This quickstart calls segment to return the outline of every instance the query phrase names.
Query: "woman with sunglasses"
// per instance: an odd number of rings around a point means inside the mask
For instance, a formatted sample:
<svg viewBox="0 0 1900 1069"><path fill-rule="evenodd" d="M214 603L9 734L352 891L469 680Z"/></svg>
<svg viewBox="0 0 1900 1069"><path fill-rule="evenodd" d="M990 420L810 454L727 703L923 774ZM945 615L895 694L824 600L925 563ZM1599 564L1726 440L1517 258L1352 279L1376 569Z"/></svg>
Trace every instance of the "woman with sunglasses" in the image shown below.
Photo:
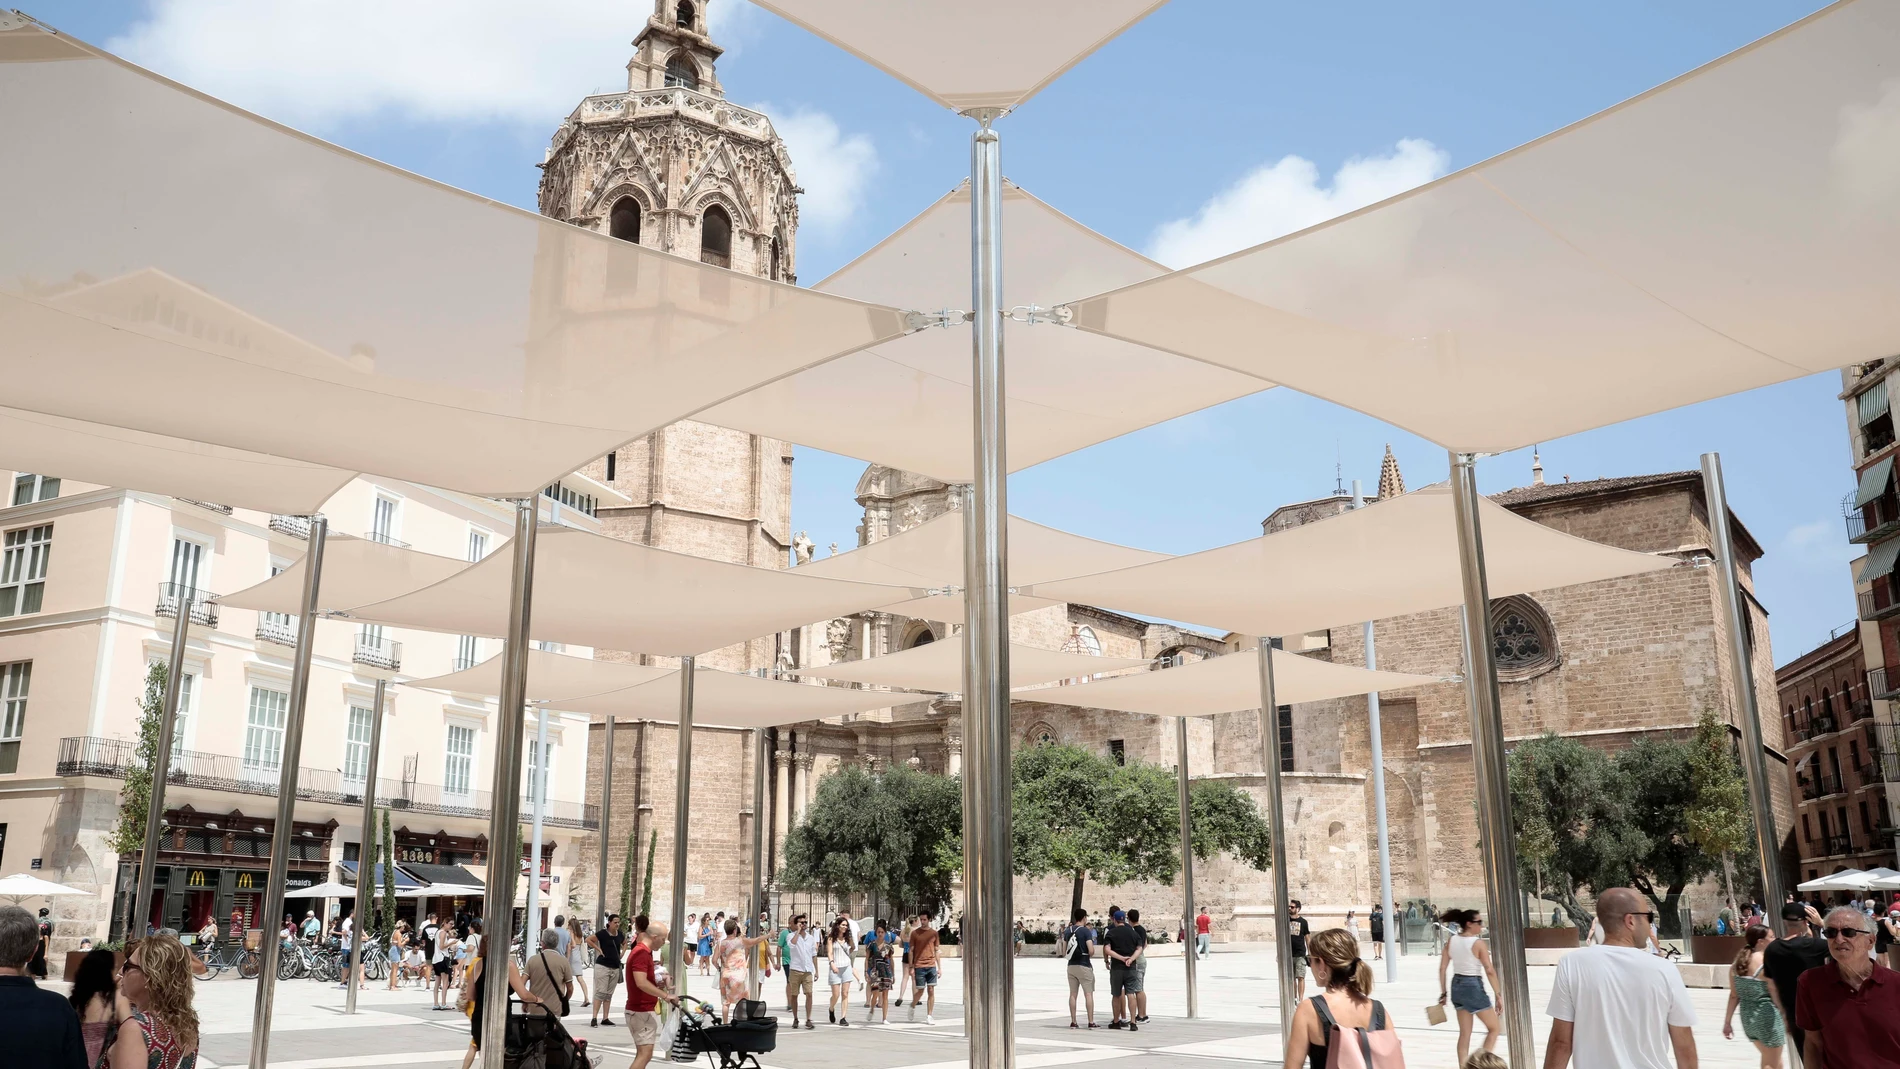
<svg viewBox="0 0 1900 1069"><path fill-rule="evenodd" d="M1485 976L1489 977L1492 990L1498 990L1498 979L1488 947L1482 942L1483 927L1479 911L1454 909L1445 912L1439 919L1456 931L1445 943L1440 966L1441 995L1438 1001L1441 1006L1449 999L1457 1012L1459 1035L1457 1043L1457 1063L1462 1065L1469 1055L1473 1017L1482 1022L1488 1031L1481 1048L1488 1052L1493 1050L1501 1030L1501 1023L1485 984ZM1449 987L1445 984L1448 970L1453 973Z"/></svg>
<svg viewBox="0 0 1900 1069"><path fill-rule="evenodd" d="M110 1069L195 1069L199 1041L199 1020L193 1006L194 985L190 953L175 936L155 935L134 941L128 947L119 982L119 1025L109 1053Z"/></svg>

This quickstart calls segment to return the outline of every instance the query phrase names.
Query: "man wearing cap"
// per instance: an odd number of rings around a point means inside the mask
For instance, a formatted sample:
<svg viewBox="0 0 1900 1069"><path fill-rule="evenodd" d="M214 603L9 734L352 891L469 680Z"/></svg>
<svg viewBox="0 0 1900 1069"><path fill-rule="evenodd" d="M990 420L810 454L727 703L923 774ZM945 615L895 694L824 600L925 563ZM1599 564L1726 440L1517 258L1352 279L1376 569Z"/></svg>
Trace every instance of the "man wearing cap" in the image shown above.
<svg viewBox="0 0 1900 1069"><path fill-rule="evenodd" d="M1800 977L1809 970L1820 967L1828 959L1827 943L1813 933L1812 926L1819 924L1820 918L1813 908L1797 901L1789 901L1781 909L1784 937L1768 943L1763 955L1763 973L1770 980L1776 1001L1784 1016L1791 1045L1798 1052L1804 1050L1802 1032L1795 1020Z"/></svg>

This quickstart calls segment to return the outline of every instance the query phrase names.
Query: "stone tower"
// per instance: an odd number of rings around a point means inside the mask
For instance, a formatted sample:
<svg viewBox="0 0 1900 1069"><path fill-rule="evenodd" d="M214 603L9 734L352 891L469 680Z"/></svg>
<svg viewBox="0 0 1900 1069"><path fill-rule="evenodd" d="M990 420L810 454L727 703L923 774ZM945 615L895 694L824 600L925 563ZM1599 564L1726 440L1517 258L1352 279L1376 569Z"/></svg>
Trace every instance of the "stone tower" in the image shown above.
<svg viewBox="0 0 1900 1069"><path fill-rule="evenodd" d="M715 66L722 51L707 34L706 0L655 0L654 12L633 42L626 92L588 97L561 123L550 144L538 195L542 214L651 248L754 275L793 283L798 190L785 145L766 116L725 101ZM585 471L633 499L629 506L600 508L604 529L612 535L657 547L756 566L785 567L790 539L791 448L788 443L685 420L630 444ZM700 658L709 667L742 670L768 668L775 662L775 642L766 638Z"/></svg>

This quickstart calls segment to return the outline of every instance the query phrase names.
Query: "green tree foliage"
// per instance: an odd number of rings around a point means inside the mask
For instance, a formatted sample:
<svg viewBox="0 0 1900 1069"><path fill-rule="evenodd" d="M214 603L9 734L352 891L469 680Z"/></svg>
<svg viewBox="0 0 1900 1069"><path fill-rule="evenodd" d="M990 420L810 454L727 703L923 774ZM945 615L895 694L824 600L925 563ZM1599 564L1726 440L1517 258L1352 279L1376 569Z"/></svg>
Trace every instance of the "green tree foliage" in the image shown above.
<svg viewBox="0 0 1900 1069"><path fill-rule="evenodd" d="M654 859L657 852L658 837L656 829L652 829L646 859L641 898L638 913L650 917L652 912L654 868ZM630 850L629 863L631 865L632 855Z"/></svg>
<svg viewBox="0 0 1900 1069"><path fill-rule="evenodd" d="M927 912L949 901L951 883L961 866L961 791L956 779L899 766L875 774L858 765L847 765L822 780L815 798L802 820L787 835L781 880L788 888L836 893L872 892L892 902Z"/></svg>
<svg viewBox="0 0 1900 1069"><path fill-rule="evenodd" d="M1754 831L1741 764L1732 746L1727 726L1711 709L1702 712L1690 745L1689 766L1696 797L1685 817L1686 835L1702 852L1721 861L1725 892L1730 900L1734 900L1734 860L1738 854L1749 858L1748 870L1755 869Z"/></svg>
<svg viewBox="0 0 1900 1069"><path fill-rule="evenodd" d="M636 860L637 829L630 829L627 836L624 862L620 885L617 911L623 919L623 927L631 929L632 883ZM651 859L649 855L649 873Z"/></svg>
<svg viewBox="0 0 1900 1069"><path fill-rule="evenodd" d="M111 849L125 857L142 850L150 803L153 771L157 767L160 730L168 672L167 664L155 662L148 667L143 694L138 700L140 711L139 734L134 765L126 770L120 792L119 821L110 841Z"/></svg>

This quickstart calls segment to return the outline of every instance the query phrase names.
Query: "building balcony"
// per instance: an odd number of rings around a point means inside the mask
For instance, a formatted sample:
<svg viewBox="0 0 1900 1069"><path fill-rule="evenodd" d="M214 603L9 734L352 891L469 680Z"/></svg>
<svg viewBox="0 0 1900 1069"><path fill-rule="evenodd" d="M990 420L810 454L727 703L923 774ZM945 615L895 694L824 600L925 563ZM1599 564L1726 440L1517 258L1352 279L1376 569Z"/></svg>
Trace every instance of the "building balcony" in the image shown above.
<svg viewBox="0 0 1900 1069"><path fill-rule="evenodd" d="M268 521L268 529L304 540L308 540L310 529L310 521L308 517L277 514L273 514Z"/></svg>
<svg viewBox="0 0 1900 1069"><path fill-rule="evenodd" d="M278 771L248 765L238 757L190 751L175 751L167 784L262 797L276 797L280 781ZM375 788L376 804L390 810L487 820L492 809L489 791L449 792L444 786L378 777ZM135 742L127 738L69 737L61 739L56 772L61 776L93 776L122 779L128 769L139 766ZM298 799L360 807L365 791L364 778L346 776L341 770L300 768L296 795ZM598 829L598 805L549 799L544 810L544 824L567 828Z"/></svg>
<svg viewBox="0 0 1900 1069"><path fill-rule="evenodd" d="M353 661L359 664L398 672L401 666L402 644L382 636L367 635L359 632L356 637Z"/></svg>
<svg viewBox="0 0 1900 1069"><path fill-rule="evenodd" d="M161 583L160 588L154 615L163 618L176 618L180 601L187 600L190 622L215 628L219 621L219 607L215 599L217 595L205 591L170 583Z"/></svg>
<svg viewBox="0 0 1900 1069"><path fill-rule="evenodd" d="M1849 542L1863 544L1879 541L1900 530L1900 503L1892 493L1886 493L1862 506L1854 506L1852 496L1843 501L1843 515Z"/></svg>
<svg viewBox="0 0 1900 1069"><path fill-rule="evenodd" d="M1803 799L1811 801L1830 795L1844 793L1841 778L1837 775L1822 773L1811 776L1805 775L1798 777Z"/></svg>
<svg viewBox="0 0 1900 1069"><path fill-rule="evenodd" d="M471 657L456 656L452 662L452 672L459 672L466 671L473 668L479 661Z"/></svg>
<svg viewBox="0 0 1900 1069"><path fill-rule="evenodd" d="M394 537L385 532L373 531L363 534L363 539L398 548L411 548L410 544Z"/></svg>
<svg viewBox="0 0 1900 1069"><path fill-rule="evenodd" d="M1859 619L1865 621L1877 621L1900 613L1900 599L1884 592L1866 591L1857 593L1858 611Z"/></svg>
<svg viewBox="0 0 1900 1069"><path fill-rule="evenodd" d="M233 507L229 505L206 502L183 498L176 498L176 500L196 506L221 515L232 515Z"/></svg>
<svg viewBox="0 0 1900 1069"><path fill-rule="evenodd" d="M1822 842L1822 847L1825 852L1825 856L1840 856L1852 854L1855 850L1850 834L1834 834L1826 837Z"/></svg>
<svg viewBox="0 0 1900 1069"><path fill-rule="evenodd" d="M289 647L295 645L298 630L296 617L282 616L272 613L260 613L255 633L256 640Z"/></svg>
<svg viewBox="0 0 1900 1069"><path fill-rule="evenodd" d="M1798 741L1807 741L1820 736L1832 733L1840 728L1832 714L1821 714L1809 718L1797 719L1792 726Z"/></svg>
<svg viewBox="0 0 1900 1069"><path fill-rule="evenodd" d="M1866 674L1868 697L1877 700L1900 698L1900 687L1889 682L1888 668L1884 667L1869 669Z"/></svg>

